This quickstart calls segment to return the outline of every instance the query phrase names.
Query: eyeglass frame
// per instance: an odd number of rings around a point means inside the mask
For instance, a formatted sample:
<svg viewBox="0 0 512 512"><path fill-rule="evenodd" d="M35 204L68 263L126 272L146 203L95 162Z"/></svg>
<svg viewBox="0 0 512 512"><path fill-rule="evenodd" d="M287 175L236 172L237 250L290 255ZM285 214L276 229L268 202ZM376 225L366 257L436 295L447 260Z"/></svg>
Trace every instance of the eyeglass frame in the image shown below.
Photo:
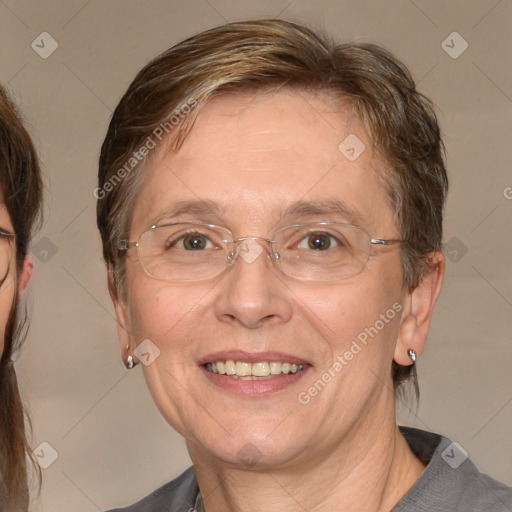
<svg viewBox="0 0 512 512"><path fill-rule="evenodd" d="M16 235L17 234L5 231L4 231L0 229L0 240L2 239L7 241L7 243L11 244L14 239L15 241Z"/></svg>
<svg viewBox="0 0 512 512"><path fill-rule="evenodd" d="M7 232L0 229L0 238L4 238L10 241L15 239L16 238L16 234L14 233Z"/></svg>
<svg viewBox="0 0 512 512"><path fill-rule="evenodd" d="M292 279L302 280L299 278L290 276L283 271L278 262L280 255L274 250L273 245L277 241L262 237L246 236L235 239L232 231L228 228L210 223L190 222L177 222L158 225L154 224L140 233L137 240L130 241L125 239L118 240L117 249L122 252L126 252L130 249L137 248L137 256L140 264L145 274L154 279L164 282L176 283L181 282L199 282L208 280L219 276L234 265L238 256L238 251L233 250L229 252L226 265L220 272L207 278L190 280L169 280L156 277L150 274L142 263L139 251L139 241L143 235L151 230L176 225L187 225L208 227L209 229L218 228L230 233L233 241L221 240L232 245L234 250L242 241L251 240L268 242L270 246L269 258L277 268L281 274ZM363 228L346 223L326 221L317 222L294 224L282 227L274 233L274 237L280 232L289 228L321 225L339 225L355 229L363 232L369 237L370 249L372 245L383 246L390 246L401 243L407 243L407 240L397 239L392 239L374 238ZM361 273L366 267L368 261L367 259L364 265L359 272L350 276L339 279L339 281L353 277ZM302 279L306 281L317 282L333 282L337 280L329 281ZM369 259L370 253L367 254Z"/></svg>

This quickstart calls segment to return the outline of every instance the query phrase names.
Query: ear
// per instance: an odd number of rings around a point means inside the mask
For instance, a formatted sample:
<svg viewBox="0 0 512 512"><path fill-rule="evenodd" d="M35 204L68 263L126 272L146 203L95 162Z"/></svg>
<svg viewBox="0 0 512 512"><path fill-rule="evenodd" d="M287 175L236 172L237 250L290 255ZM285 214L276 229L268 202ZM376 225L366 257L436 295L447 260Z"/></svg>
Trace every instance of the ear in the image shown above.
<svg viewBox="0 0 512 512"><path fill-rule="evenodd" d="M134 360L134 364L139 363L133 352L135 345L131 340L131 322L127 304L119 295L114 279L114 272L112 267L109 267L107 276L109 293L115 309L117 328L118 338L120 345L121 356L124 363L130 353Z"/></svg>
<svg viewBox="0 0 512 512"><path fill-rule="evenodd" d="M19 279L19 294L22 295L27 288L33 274L34 265L33 261L28 254L24 261L21 271Z"/></svg>
<svg viewBox="0 0 512 512"><path fill-rule="evenodd" d="M399 365L409 366L412 362L408 354L409 349L415 350L417 357L423 352L434 308L442 287L446 264L444 255L440 252L430 254L429 272L413 291L408 293L404 301L404 309L394 354L394 359Z"/></svg>

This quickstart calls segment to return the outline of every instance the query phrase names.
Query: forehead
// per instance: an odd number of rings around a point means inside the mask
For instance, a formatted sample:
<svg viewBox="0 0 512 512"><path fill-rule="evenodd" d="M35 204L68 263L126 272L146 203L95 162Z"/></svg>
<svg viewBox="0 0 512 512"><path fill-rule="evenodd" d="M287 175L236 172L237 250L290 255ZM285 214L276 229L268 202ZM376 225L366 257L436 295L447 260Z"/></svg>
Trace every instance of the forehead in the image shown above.
<svg viewBox="0 0 512 512"><path fill-rule="evenodd" d="M176 202L201 201L217 204L216 215L255 225L279 218L291 211L307 212L309 208L293 209L293 204L338 202L361 218L367 229L373 228L379 219L385 221L392 218L383 182L379 175L383 165L374 153L360 119L352 108L330 94L281 89L277 92L229 95L212 99L199 114L193 127L179 150L173 154L161 147L147 166L134 211L132 229L138 231L172 211Z"/></svg>

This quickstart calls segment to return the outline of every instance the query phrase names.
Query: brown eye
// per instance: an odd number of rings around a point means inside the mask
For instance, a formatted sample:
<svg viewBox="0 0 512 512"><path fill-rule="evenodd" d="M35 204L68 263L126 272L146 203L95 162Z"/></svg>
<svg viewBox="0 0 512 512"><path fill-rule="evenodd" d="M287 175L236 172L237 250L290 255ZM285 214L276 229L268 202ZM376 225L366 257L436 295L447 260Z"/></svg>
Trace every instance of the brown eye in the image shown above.
<svg viewBox="0 0 512 512"><path fill-rule="evenodd" d="M205 249L208 245L208 239L206 236L198 234L190 234L181 238L181 244L179 240L176 245L181 245L183 249L192 251Z"/></svg>
<svg viewBox="0 0 512 512"><path fill-rule="evenodd" d="M312 232L303 237L297 246L297 248L302 249L307 249L317 251L325 251L331 248L339 245L335 236L329 233L323 232Z"/></svg>
<svg viewBox="0 0 512 512"><path fill-rule="evenodd" d="M307 237L308 248L315 250L320 250L318 251L329 249L331 246L331 236L323 233L313 233Z"/></svg>

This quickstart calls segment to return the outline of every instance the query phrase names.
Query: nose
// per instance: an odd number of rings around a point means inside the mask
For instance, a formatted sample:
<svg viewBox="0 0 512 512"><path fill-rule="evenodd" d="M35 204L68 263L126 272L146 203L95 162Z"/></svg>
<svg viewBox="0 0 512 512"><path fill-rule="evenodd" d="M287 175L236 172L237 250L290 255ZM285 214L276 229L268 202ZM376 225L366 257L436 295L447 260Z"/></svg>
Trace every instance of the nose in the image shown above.
<svg viewBox="0 0 512 512"><path fill-rule="evenodd" d="M240 239L234 249L232 267L219 284L219 293L215 305L217 317L222 321L242 325L247 328L253 329L266 325L286 322L291 318L292 308L288 290L273 265L269 253L269 249L266 239L250 238Z"/></svg>

